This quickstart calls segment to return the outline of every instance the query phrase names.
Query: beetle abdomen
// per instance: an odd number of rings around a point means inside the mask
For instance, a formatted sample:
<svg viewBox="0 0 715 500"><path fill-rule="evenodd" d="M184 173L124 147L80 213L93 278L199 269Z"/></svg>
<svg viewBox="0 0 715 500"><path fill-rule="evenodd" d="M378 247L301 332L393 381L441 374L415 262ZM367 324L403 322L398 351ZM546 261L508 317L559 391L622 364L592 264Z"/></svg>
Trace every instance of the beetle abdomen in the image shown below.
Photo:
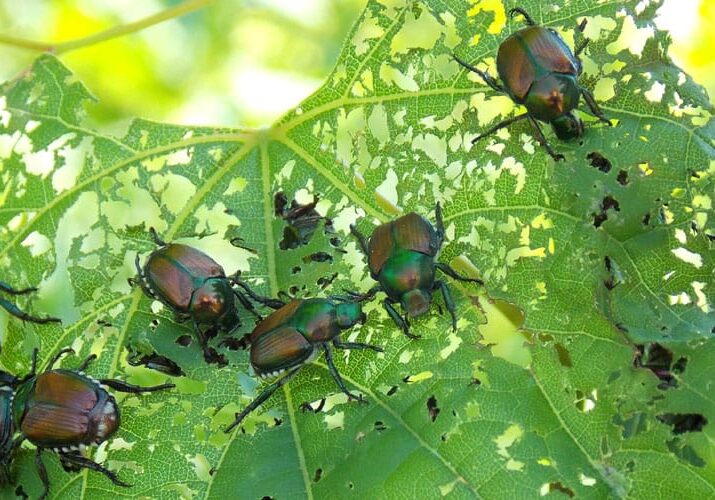
<svg viewBox="0 0 715 500"><path fill-rule="evenodd" d="M513 34L500 45L497 55L497 71L507 90L514 99L520 101L525 98L533 82L551 73L562 73L574 75L578 75L579 69L577 60L570 49L557 34L546 28L539 26L529 26Z"/></svg>
<svg viewBox="0 0 715 500"><path fill-rule="evenodd" d="M313 345L296 329L288 326L284 326L269 331L251 340L251 363L256 372L260 375L276 374L288 368L300 365L309 359L314 349Z"/></svg>

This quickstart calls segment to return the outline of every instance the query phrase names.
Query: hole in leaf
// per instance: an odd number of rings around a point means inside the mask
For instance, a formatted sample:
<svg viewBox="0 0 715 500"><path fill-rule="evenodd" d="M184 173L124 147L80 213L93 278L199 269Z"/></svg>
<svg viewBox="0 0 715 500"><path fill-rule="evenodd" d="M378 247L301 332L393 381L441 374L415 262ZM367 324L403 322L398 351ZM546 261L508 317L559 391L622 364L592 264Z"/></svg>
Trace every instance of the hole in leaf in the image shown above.
<svg viewBox="0 0 715 500"><path fill-rule="evenodd" d="M176 343L181 346L185 347L189 346L192 342L193 338L189 335L181 335L176 339Z"/></svg>
<svg viewBox="0 0 715 500"><path fill-rule="evenodd" d="M332 262L333 258L330 254L325 252L321 251L303 257L303 263L316 262Z"/></svg>
<svg viewBox="0 0 715 500"><path fill-rule="evenodd" d="M263 496L261 500L274 500L274 497L269 496L265 495L267 496Z"/></svg>
<svg viewBox="0 0 715 500"><path fill-rule="evenodd" d="M678 383L672 373L681 373L685 370L687 363L687 358L681 357L673 364L673 352L657 343L646 344L636 345L633 366L636 368L644 368L648 369L656 375L662 382L657 387L662 390L677 387Z"/></svg>
<svg viewBox="0 0 715 500"><path fill-rule="evenodd" d="M617 263L608 256L604 256L604 262L608 275L608 276L604 281L604 286L610 291L618 285L625 282L625 278L620 268Z"/></svg>
<svg viewBox="0 0 715 500"><path fill-rule="evenodd" d="M393 386L387 391L386 395L389 396L391 396L395 394L397 391L399 387L397 386Z"/></svg>
<svg viewBox="0 0 715 500"><path fill-rule="evenodd" d="M625 440L646 431L648 428L648 415L642 412L637 412L625 420L618 414L613 417L613 423L622 427L623 428L622 435Z"/></svg>
<svg viewBox="0 0 715 500"><path fill-rule="evenodd" d="M627 186L629 182L628 177L628 172L625 170L620 170L617 177L617 182L623 186Z"/></svg>
<svg viewBox="0 0 715 500"><path fill-rule="evenodd" d="M569 368L573 366L568 350L560 343L555 343L554 346L557 352L559 361L562 366Z"/></svg>
<svg viewBox="0 0 715 500"><path fill-rule="evenodd" d="M472 386L480 386L481 384L482 383L480 379L476 378L472 378L469 385Z"/></svg>
<svg viewBox="0 0 715 500"><path fill-rule="evenodd" d="M635 469L635 462L631 460L627 463L626 464L625 468L628 473L632 473Z"/></svg>
<svg viewBox="0 0 715 500"><path fill-rule="evenodd" d="M707 420L702 414L692 413L683 414L669 413L658 415L656 417L659 421L672 427L672 432L675 434L681 434L687 432L700 432L704 426L709 422Z"/></svg>
<svg viewBox="0 0 715 500"><path fill-rule="evenodd" d="M305 412L309 412L318 413L323 409L326 403L326 399L322 398L318 403L317 407L313 407L310 402L305 402L300 405L300 409Z"/></svg>
<svg viewBox="0 0 715 500"><path fill-rule="evenodd" d="M378 432L381 432L387 429L387 428L383 422L381 421L376 421L374 424L374 430Z"/></svg>
<svg viewBox="0 0 715 500"><path fill-rule="evenodd" d="M338 274L339 273L335 273L330 276L324 277L319 278L316 282L317 285L322 289L324 289L331 285L333 281L337 278Z"/></svg>
<svg viewBox="0 0 715 500"><path fill-rule="evenodd" d="M570 498L574 497L575 494L573 490L565 486L560 482L549 482L551 483L546 483L541 487L540 492L541 496L545 496L551 493L558 492L565 494Z"/></svg>
<svg viewBox="0 0 715 500"><path fill-rule="evenodd" d="M20 498L26 499L30 498L29 497L24 490L20 484L15 490L15 495Z"/></svg>
<svg viewBox="0 0 715 500"><path fill-rule="evenodd" d="M595 168L604 173L609 173L612 167L612 163L598 152L590 152L586 158L591 161L591 166Z"/></svg>
<svg viewBox="0 0 715 500"><path fill-rule="evenodd" d="M155 352L151 354L144 354L137 352L132 352L131 349L127 357L127 362L132 366L144 366L150 369L172 376L182 376L185 374L175 362L168 358L160 355Z"/></svg>
<svg viewBox="0 0 715 500"><path fill-rule="evenodd" d="M427 401L427 406L428 412L432 422L434 422L441 411L437 405L437 400L433 394Z"/></svg>
<svg viewBox="0 0 715 500"><path fill-rule="evenodd" d="M651 216L650 213L646 213L643 217L642 220L642 224L646 226L648 226L649 225Z"/></svg>
<svg viewBox="0 0 715 500"><path fill-rule="evenodd" d="M697 467L705 467L706 463L695 451L690 445L683 444L680 439L676 437L671 440L666 441L666 445L671 452L683 460Z"/></svg>
<svg viewBox="0 0 715 500"><path fill-rule="evenodd" d="M296 274L300 272L301 270L300 266L295 266L291 269L291 273L294 274Z"/></svg>
<svg viewBox="0 0 715 500"><path fill-rule="evenodd" d="M283 420L279 418L274 418L274 425L277 427L283 424Z"/></svg>
<svg viewBox="0 0 715 500"><path fill-rule="evenodd" d="M601 212L597 214L593 214L594 218L593 225L598 228L608 219L607 211L612 209L619 213L620 207L619 203L616 199L609 195L609 196L604 197L601 203Z"/></svg>
<svg viewBox="0 0 715 500"><path fill-rule="evenodd" d="M332 221L320 215L315 209L318 202L317 195L312 202L304 205L299 203L294 199L290 201L290 207L287 196L282 192L277 192L274 198L275 215L282 218L286 223L283 232L283 238L279 243L279 247L284 250L289 249L293 249L308 243L321 221L325 220L324 229L326 233L333 233Z"/></svg>
<svg viewBox="0 0 715 500"><path fill-rule="evenodd" d="M576 392L576 397L575 404L578 410L584 413L587 413L591 411L596 407L596 403L598 395L596 388L589 393L585 393L577 389Z"/></svg>
<svg viewBox="0 0 715 500"><path fill-rule="evenodd" d="M322 470L323 469L320 468L316 469L313 480L316 483L320 481L322 474Z"/></svg>

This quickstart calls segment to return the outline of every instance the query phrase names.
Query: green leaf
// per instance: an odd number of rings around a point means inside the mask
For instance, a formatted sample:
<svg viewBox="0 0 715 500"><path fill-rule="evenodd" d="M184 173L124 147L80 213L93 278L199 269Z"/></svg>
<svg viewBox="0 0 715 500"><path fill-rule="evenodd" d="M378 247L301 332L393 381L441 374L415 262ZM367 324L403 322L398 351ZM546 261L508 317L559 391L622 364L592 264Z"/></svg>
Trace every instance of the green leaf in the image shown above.
<svg viewBox="0 0 715 500"><path fill-rule="evenodd" d="M715 400L712 395L713 326L713 176L715 172L713 108L702 90L668 61L666 35L651 29L657 2L577 2L552 10L533 0L520 3L539 22L558 30L572 44L577 23L588 18L583 84L593 90L614 128L588 118L583 141L561 142L547 134L566 162L554 163L523 123L470 146L471 138L516 110L450 59L453 52L492 71L498 42L521 25L518 18L507 23L499 2L370 1L324 86L268 130L252 131L175 126L135 120L120 140L83 127L81 116L92 96L55 57L42 56L27 74L3 87L0 103L0 259L3 280L19 286L42 284L38 300L17 299L23 309L63 317L65 328L25 324L3 315L2 366L13 373L26 372L32 347L40 346L43 361L67 345L100 357L89 373L149 384L167 378L126 364L126 345L172 357L186 373L172 392L122 398L122 430L92 456L135 486L119 490L98 473L64 473L55 457L45 454L54 496L61 498L152 497L437 497L528 497L554 492L580 496L709 497L715 493ZM231 364L222 369L204 362L197 345L179 346L175 340L191 330L128 285L137 252L143 257L154 248L146 229L153 225L165 240L188 242L210 253L230 272L238 270L263 293L325 294L317 281L330 276L330 290L366 290L373 285L348 226L359 216L363 230L410 210L431 216L436 201L442 203L448 239L440 258L485 278L485 290L448 281L458 301L459 328L455 334L437 308L413 326L423 339L406 340L377 302L367 306L369 322L348 336L385 346L385 353L354 352L338 355L338 367L350 389L363 393L370 404L347 403L319 358L245 421L245 431L225 436L223 428L262 388L249 374L247 353L218 348ZM318 211L330 218L344 253L331 246L332 235L318 228L307 246L279 250L285 222L274 215L273 198L277 190L302 200L319 196ZM521 309L528 362L524 363L481 338L483 294ZM19 449L13 471L17 482L32 498L41 492L30 444ZM300 409L325 397L327 403L318 414ZM317 251L329 252L333 262L315 262L308 257ZM255 254L227 241L238 233ZM245 314L242 332L251 329L251 315Z"/></svg>

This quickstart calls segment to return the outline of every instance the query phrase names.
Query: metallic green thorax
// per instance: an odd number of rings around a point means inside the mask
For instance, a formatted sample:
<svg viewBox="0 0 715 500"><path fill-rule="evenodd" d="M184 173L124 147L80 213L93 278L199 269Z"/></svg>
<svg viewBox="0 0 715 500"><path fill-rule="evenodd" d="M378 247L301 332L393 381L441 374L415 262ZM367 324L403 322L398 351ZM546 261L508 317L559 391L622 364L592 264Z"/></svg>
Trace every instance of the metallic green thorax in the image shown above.
<svg viewBox="0 0 715 500"><path fill-rule="evenodd" d="M423 314L428 310L431 299L431 290L434 284L435 276L435 257L412 250L399 249L394 251L391 257L387 259L379 275L379 281L388 296L400 302L410 317L414 317Z"/></svg>

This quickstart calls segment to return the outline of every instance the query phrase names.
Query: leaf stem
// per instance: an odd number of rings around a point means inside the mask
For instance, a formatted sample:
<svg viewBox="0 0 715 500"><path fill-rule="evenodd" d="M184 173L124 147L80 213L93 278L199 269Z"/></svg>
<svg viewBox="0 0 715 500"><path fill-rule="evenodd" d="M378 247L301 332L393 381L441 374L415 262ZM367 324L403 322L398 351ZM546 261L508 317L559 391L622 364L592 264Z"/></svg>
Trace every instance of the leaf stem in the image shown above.
<svg viewBox="0 0 715 500"><path fill-rule="evenodd" d="M41 42L8 35L0 35L0 44L8 45L23 49L60 54L100 43L145 29L161 22L187 14L202 8L214 2L216 0L187 0L182 3L159 12L137 21L112 27L106 30L84 37L57 43Z"/></svg>

